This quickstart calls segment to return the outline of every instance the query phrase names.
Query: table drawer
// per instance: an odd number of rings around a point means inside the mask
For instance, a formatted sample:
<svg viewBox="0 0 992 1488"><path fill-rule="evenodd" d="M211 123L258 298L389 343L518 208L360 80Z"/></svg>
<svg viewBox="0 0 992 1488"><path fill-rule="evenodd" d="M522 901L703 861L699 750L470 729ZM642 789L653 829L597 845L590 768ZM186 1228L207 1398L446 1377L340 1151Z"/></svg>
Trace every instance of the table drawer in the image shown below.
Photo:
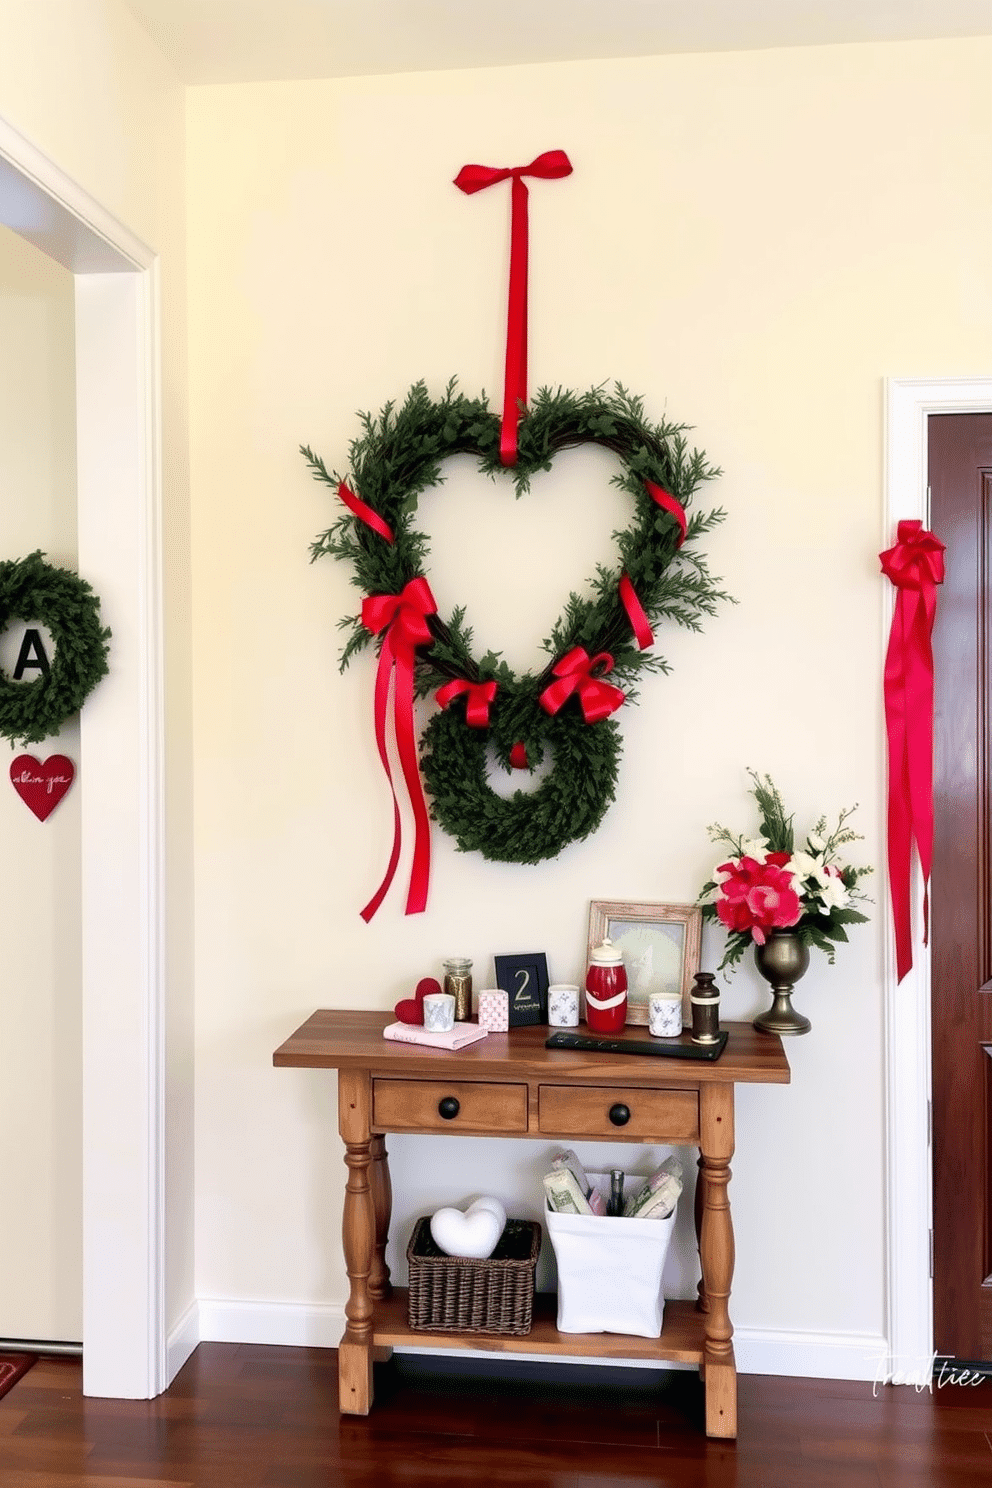
<svg viewBox="0 0 992 1488"><path fill-rule="evenodd" d="M699 1139L698 1097L696 1090L558 1086L542 1085L539 1090L539 1128L542 1134L575 1137L606 1138L632 1138L676 1144L697 1144Z"/></svg>
<svg viewBox="0 0 992 1488"><path fill-rule="evenodd" d="M373 1083L373 1126L395 1132L408 1131L456 1133L463 1130L475 1133L525 1133L527 1129L527 1085L464 1082L375 1079Z"/></svg>

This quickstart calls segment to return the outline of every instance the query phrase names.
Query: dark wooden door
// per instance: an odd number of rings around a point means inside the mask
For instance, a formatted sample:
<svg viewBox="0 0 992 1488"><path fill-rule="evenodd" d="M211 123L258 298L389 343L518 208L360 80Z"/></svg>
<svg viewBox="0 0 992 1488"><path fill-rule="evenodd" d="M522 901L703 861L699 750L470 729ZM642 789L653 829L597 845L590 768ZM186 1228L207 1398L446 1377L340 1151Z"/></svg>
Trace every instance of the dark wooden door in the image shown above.
<svg viewBox="0 0 992 1488"><path fill-rule="evenodd" d="M992 1247L990 1159L992 1152L992 933L992 691L992 414L931 415L928 428L931 528L946 545L946 578L939 595L934 637L935 681L935 833L932 881L932 987L934 1271L934 1346L938 1353L967 1361L992 1361Z"/></svg>

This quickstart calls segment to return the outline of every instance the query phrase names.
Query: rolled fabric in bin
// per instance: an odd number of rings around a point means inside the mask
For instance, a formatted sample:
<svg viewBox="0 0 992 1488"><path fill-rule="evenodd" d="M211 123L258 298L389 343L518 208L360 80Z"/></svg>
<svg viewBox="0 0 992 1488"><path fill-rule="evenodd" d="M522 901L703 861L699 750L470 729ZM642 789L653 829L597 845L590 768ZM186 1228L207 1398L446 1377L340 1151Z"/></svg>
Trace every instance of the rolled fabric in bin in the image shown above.
<svg viewBox="0 0 992 1488"><path fill-rule="evenodd" d="M556 1213L546 1207L544 1217L558 1264L558 1331L565 1333L615 1333L654 1338L661 1335L664 1311L661 1277L675 1225L677 1210L662 1220ZM597 1191L609 1193L609 1174L587 1174Z"/></svg>

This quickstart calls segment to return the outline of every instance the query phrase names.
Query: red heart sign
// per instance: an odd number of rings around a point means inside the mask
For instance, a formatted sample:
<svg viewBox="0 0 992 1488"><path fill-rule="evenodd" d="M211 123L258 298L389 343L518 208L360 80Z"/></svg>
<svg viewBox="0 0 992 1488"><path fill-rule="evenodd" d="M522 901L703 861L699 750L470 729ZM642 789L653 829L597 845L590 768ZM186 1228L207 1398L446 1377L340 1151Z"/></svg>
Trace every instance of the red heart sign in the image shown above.
<svg viewBox="0 0 992 1488"><path fill-rule="evenodd" d="M413 998L403 999L395 1005L394 1012L397 1019L401 1022L414 1025L423 1025L423 1010L422 1003L425 995L436 994L442 990L440 985L434 978L423 978L417 985Z"/></svg>
<svg viewBox="0 0 992 1488"><path fill-rule="evenodd" d="M40 821L46 820L72 785L75 772L74 763L67 757L60 754L53 755L43 762L28 753L15 758L10 767L10 777L16 791Z"/></svg>

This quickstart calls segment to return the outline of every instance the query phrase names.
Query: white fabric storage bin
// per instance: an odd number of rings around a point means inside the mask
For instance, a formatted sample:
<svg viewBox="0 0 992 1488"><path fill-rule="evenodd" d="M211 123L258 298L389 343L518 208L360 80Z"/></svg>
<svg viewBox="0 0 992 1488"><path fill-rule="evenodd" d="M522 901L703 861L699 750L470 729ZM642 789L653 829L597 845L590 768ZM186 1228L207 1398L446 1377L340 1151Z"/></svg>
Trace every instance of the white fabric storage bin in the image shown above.
<svg viewBox="0 0 992 1488"><path fill-rule="evenodd" d="M664 1305L661 1287L664 1264L675 1225L676 1210L664 1220L564 1214L554 1212L545 1205L545 1219L557 1261L558 1279L558 1331L566 1333L616 1333L655 1338L661 1335ZM608 1199L610 1188L609 1174L587 1173L590 1182ZM625 1192L630 1193L644 1178L626 1175Z"/></svg>

